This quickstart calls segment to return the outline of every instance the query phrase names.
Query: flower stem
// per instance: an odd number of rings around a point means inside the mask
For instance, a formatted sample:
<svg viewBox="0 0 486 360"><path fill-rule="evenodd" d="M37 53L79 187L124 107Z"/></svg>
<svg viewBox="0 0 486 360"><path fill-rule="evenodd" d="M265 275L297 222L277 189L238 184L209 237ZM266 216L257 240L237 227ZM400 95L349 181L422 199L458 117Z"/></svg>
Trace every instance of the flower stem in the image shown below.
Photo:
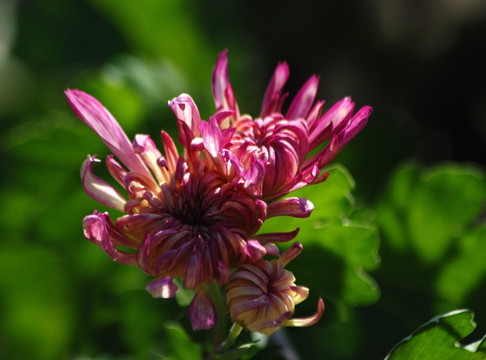
<svg viewBox="0 0 486 360"><path fill-rule="evenodd" d="M236 323L233 323L233 324L227 337L224 342L222 342L220 346L221 350L227 350L231 348L231 347L234 343L241 332L243 327Z"/></svg>
<svg viewBox="0 0 486 360"><path fill-rule="evenodd" d="M208 294L212 300L216 310L217 316L217 321L213 329L212 347L215 348L222 343L226 331L227 313L227 307L220 289L216 282L214 282L207 286L207 290Z"/></svg>

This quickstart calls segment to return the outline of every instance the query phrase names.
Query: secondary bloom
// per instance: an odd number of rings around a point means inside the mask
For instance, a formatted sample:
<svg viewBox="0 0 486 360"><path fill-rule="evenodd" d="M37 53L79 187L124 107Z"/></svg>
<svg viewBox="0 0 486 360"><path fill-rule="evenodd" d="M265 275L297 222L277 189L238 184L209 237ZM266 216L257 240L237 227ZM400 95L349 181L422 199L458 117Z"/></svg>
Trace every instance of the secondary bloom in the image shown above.
<svg viewBox="0 0 486 360"><path fill-rule="evenodd" d="M267 261L263 259L253 264L246 264L237 269L231 276L226 286L226 301L229 307L231 318L250 332L259 332L269 335L282 326L309 326L318 322L324 311L324 301L319 299L317 312L312 316L305 318L291 318L294 312L295 305L303 301L308 297L309 289L305 287L295 285L295 278L292 273L283 267L301 252L302 246L299 242L290 247L278 260Z"/></svg>
<svg viewBox="0 0 486 360"><path fill-rule="evenodd" d="M354 113L355 105L348 96L335 104L322 114L324 101L315 101L319 80L317 76L312 76L303 86L292 101L286 112L282 112L282 106L288 94L281 94L289 75L289 69L287 63L280 63L276 69L264 95L262 110L259 116L254 119L249 115L241 115L229 80L227 51L223 51L219 56L213 72L212 83L216 107L220 113L226 111L227 117L207 125L212 128L211 136L220 129L225 132L231 131L232 135L227 141L218 143L213 151L230 151L223 156L231 160L232 165L240 175L246 172L243 178L251 177L258 173L264 173L259 178L258 190L263 199L275 199L304 186L324 181L328 175L321 170L332 161L340 150L364 127L372 110L370 106L365 106ZM321 149L318 147L327 142L326 146ZM309 157L310 153L317 149L316 153Z"/></svg>
<svg viewBox="0 0 486 360"><path fill-rule="evenodd" d="M184 288L195 290L195 295L188 312L194 329L204 329L212 327L216 320L215 309L206 292L206 286L216 281L220 286L227 281L231 269L244 263L258 261L267 253L275 255L280 254L273 241L287 241L295 237L298 230L292 232L255 235L266 218L283 215L303 217L308 216L314 207L305 199L291 198L276 201L270 205L252 195L251 186L240 179L229 181L213 164L219 160L217 153L214 159L200 156L200 151L190 145L205 127L200 125L195 113L191 114L191 119L178 120L179 139L184 148L184 155L179 155L174 142L168 134L162 131L165 157L161 153L148 135L137 135L132 145L115 119L95 98L78 90L67 90L66 95L75 114L94 130L125 167L115 160L114 156L107 156L106 165L110 174L127 192L127 198L110 184L93 173L93 164L99 160L93 156L88 156L81 169L82 182L87 194L99 202L125 214L113 222L108 213L95 212L84 219L83 224L85 237L99 246L114 260L124 264L137 265L148 274L156 277L146 288L155 297L169 298L175 295L177 288L171 279L182 278ZM180 101L177 105L176 112L186 110Z"/></svg>

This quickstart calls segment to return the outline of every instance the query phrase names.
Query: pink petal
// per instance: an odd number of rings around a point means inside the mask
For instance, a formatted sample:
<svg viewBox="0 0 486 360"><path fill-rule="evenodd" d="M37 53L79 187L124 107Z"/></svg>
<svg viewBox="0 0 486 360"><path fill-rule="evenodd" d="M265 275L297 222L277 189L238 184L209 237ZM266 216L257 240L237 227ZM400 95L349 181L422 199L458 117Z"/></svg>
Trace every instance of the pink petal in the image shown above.
<svg viewBox="0 0 486 360"><path fill-rule="evenodd" d="M286 321L283 326L287 326L302 327L310 326L315 324L319 321L323 314L325 306L324 307L324 302L322 298L319 298L318 303L317 311L314 315L304 318L294 318Z"/></svg>
<svg viewBox="0 0 486 360"><path fill-rule="evenodd" d="M168 277L160 277L153 280L146 285L145 289L155 298L162 298L166 299L174 297L178 289L177 285L173 283L171 277L167 276Z"/></svg>
<svg viewBox="0 0 486 360"><path fill-rule="evenodd" d="M165 156L166 158L167 167L170 172L174 172L176 167L179 155L175 144L172 138L164 131L162 131L161 134L164 145Z"/></svg>
<svg viewBox="0 0 486 360"><path fill-rule="evenodd" d="M87 160L83 164L81 168L81 176L83 187L88 195L100 203L120 211L123 212L126 201L121 194L117 191L107 182L95 175L92 170L92 162L100 162L93 156L88 156Z"/></svg>
<svg viewBox="0 0 486 360"><path fill-rule="evenodd" d="M319 76L313 75L303 86L298 93L292 102L286 115L286 119L291 120L302 118L306 118L307 115L312 106L313 103L316 96L319 82Z"/></svg>
<svg viewBox="0 0 486 360"><path fill-rule="evenodd" d="M257 240L250 240L246 242L245 249L244 248L245 255L247 255L251 262L255 262L261 259L266 253L266 248L260 244Z"/></svg>
<svg viewBox="0 0 486 360"><path fill-rule="evenodd" d="M212 79L212 83L213 93L215 101L216 106L218 110L222 109L235 111L236 118L240 117L236 102L230 82L229 83L227 49L219 54L216 64L213 70Z"/></svg>
<svg viewBox="0 0 486 360"><path fill-rule="evenodd" d="M289 67L284 61L283 63L279 63L266 90L263 102L262 110L261 115L262 118L276 111L283 88L289 76Z"/></svg>
<svg viewBox="0 0 486 360"><path fill-rule="evenodd" d="M188 127L192 130L194 137L199 137L199 124L201 120L199 112L197 107L190 95L182 94L169 102L169 106L175 114L178 120L180 120L187 124Z"/></svg>
<svg viewBox="0 0 486 360"><path fill-rule="evenodd" d="M267 213L267 218L278 216L290 216L300 218L304 218L309 217L314 209L312 202L304 198L291 197L291 198L282 199L271 202L268 204Z"/></svg>
<svg viewBox="0 0 486 360"><path fill-rule="evenodd" d="M97 100L93 97L81 91L67 89L65 93L68 99L70 105L76 115L97 133L112 152L132 171L138 172L150 178L150 173L139 157L135 153L129 140L121 127L108 110Z"/></svg>
<svg viewBox="0 0 486 360"><path fill-rule="evenodd" d="M158 163L158 159L160 159L162 155L151 138L147 135L136 135L133 143L133 147L136 153L140 155L152 171L156 178L159 183L166 182L164 175Z"/></svg>
<svg viewBox="0 0 486 360"><path fill-rule="evenodd" d="M205 148L209 153L213 157L217 157L218 154L221 148L222 137L222 133L219 127L215 118L210 116L209 122L202 121L199 126L200 131L203 139L203 143Z"/></svg>
<svg viewBox="0 0 486 360"><path fill-rule="evenodd" d="M191 322L193 330L204 330L212 328L215 324L217 319L216 311L214 306L211 300L207 294L205 290L201 289L196 292L189 308L189 315Z"/></svg>
<svg viewBox="0 0 486 360"><path fill-rule="evenodd" d="M108 222L112 222L111 221L107 212L101 214L95 211L92 215L86 216L83 221L83 228L85 237L89 240L96 244L101 248L115 261L128 265L132 265L136 264L136 255L131 253L122 252L116 248L113 242L120 234L115 234L111 235L109 231L113 231L112 227L108 227Z"/></svg>
<svg viewBox="0 0 486 360"><path fill-rule="evenodd" d="M372 108L369 106L364 106L356 113L350 121L348 126L341 132L339 134L339 142L338 146L340 150L358 133L363 129L367 122L368 118L372 112Z"/></svg>
<svg viewBox="0 0 486 360"><path fill-rule="evenodd" d="M296 257L302 252L303 248L302 244L298 242L296 242L289 248L283 253L279 260L283 267L286 265Z"/></svg>
<svg viewBox="0 0 486 360"><path fill-rule="evenodd" d="M341 131L351 117L354 110L355 105L348 96L339 101L330 108L320 119L316 121L310 132L309 139L310 145L310 149L313 149L318 146L329 138L331 134L335 134Z"/></svg>
<svg viewBox="0 0 486 360"><path fill-rule="evenodd" d="M286 242L291 240L295 238L300 230L300 228L298 228L293 231L287 232L278 232L261 234L253 236L254 239L257 239L260 243L264 244L278 242Z"/></svg>

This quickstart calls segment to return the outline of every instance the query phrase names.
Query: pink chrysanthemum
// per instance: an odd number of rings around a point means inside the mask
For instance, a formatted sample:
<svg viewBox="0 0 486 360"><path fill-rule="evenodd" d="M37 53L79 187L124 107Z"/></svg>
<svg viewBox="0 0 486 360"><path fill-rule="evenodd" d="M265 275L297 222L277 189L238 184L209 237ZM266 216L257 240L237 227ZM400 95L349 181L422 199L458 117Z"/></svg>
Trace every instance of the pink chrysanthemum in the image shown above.
<svg viewBox="0 0 486 360"><path fill-rule="evenodd" d="M180 156L173 141L167 133L162 132L165 156L160 153L148 135L137 135L132 145L115 119L95 98L78 90L67 90L66 95L75 114L94 130L126 168L119 164L111 154L105 159L109 173L128 192L128 200L111 185L94 174L91 168L97 157L89 156L81 168L82 182L87 193L97 201L125 214L112 221L108 213L95 212L84 219L83 225L86 238L100 246L113 260L125 264L136 264L149 275L157 277L146 288L155 297L169 298L175 295L178 287L172 282L172 278L183 278L183 288L196 290L189 312L194 329L204 329L212 327L216 320L215 309L204 288L215 281L221 285L226 282L232 268L247 262L256 262L266 254L279 255L278 250L272 242L292 240L298 232L255 235L266 218L282 215L302 217L308 216L314 207L305 199L292 198L276 201L269 205L254 196L250 184L238 178L231 179L220 171L217 165L227 162L217 153L214 157L201 155L198 146L191 146L205 130L191 101L182 96L170 104L178 117L179 139L184 148L184 154ZM204 142L218 142L206 134Z"/></svg>
<svg viewBox="0 0 486 360"><path fill-rule="evenodd" d="M255 185L263 199L275 199L304 186L321 182L326 179L327 174L321 170L332 161L338 153L365 125L372 110L368 105L354 113L355 104L347 97L338 102L322 115L324 100L314 103L318 88L319 78L314 75L307 81L294 98L286 112L282 114L282 105L288 94L281 95L289 74L289 69L287 63L279 63L266 91L260 116L255 119L248 115L241 115L229 80L227 50L220 54L213 72L213 92L218 112L229 114L226 118L206 125L213 128L212 133L217 132L216 125L226 133L231 131L232 135L225 143L221 143L217 150L230 152L224 156L231 160L232 165L245 180L251 182L255 174L264 172L264 176L259 176L261 183ZM318 151L312 156L308 156L311 152L327 141L326 146Z"/></svg>
<svg viewBox="0 0 486 360"><path fill-rule="evenodd" d="M282 326L309 326L318 322L324 311L324 300L319 299L317 312L312 316L305 318L291 318L294 312L295 305L303 301L308 297L309 289L305 287L295 285L295 276L283 267L301 252L302 246L299 242L290 247L278 260L267 261L263 259L255 263L243 265L231 275L226 286L226 299L230 312L231 318L247 330L253 332L259 332L269 335Z"/></svg>

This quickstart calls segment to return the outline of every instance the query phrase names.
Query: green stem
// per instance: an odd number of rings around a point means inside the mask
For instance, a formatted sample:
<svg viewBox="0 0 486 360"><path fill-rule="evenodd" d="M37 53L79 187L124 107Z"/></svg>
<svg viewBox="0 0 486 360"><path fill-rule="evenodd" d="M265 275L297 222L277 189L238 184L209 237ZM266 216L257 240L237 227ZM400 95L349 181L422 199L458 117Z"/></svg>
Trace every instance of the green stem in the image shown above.
<svg viewBox="0 0 486 360"><path fill-rule="evenodd" d="M208 294L212 300L216 310L217 318L217 322L213 328L213 332L212 345L213 349L217 347L223 341L226 329L227 315L227 307L220 289L216 282L214 282L207 286L207 290Z"/></svg>
<svg viewBox="0 0 486 360"><path fill-rule="evenodd" d="M220 349L223 351L230 349L231 347L234 343L241 332L242 331L242 327L238 324L237 323L233 323L233 324L228 335L228 336L222 344L221 342Z"/></svg>

